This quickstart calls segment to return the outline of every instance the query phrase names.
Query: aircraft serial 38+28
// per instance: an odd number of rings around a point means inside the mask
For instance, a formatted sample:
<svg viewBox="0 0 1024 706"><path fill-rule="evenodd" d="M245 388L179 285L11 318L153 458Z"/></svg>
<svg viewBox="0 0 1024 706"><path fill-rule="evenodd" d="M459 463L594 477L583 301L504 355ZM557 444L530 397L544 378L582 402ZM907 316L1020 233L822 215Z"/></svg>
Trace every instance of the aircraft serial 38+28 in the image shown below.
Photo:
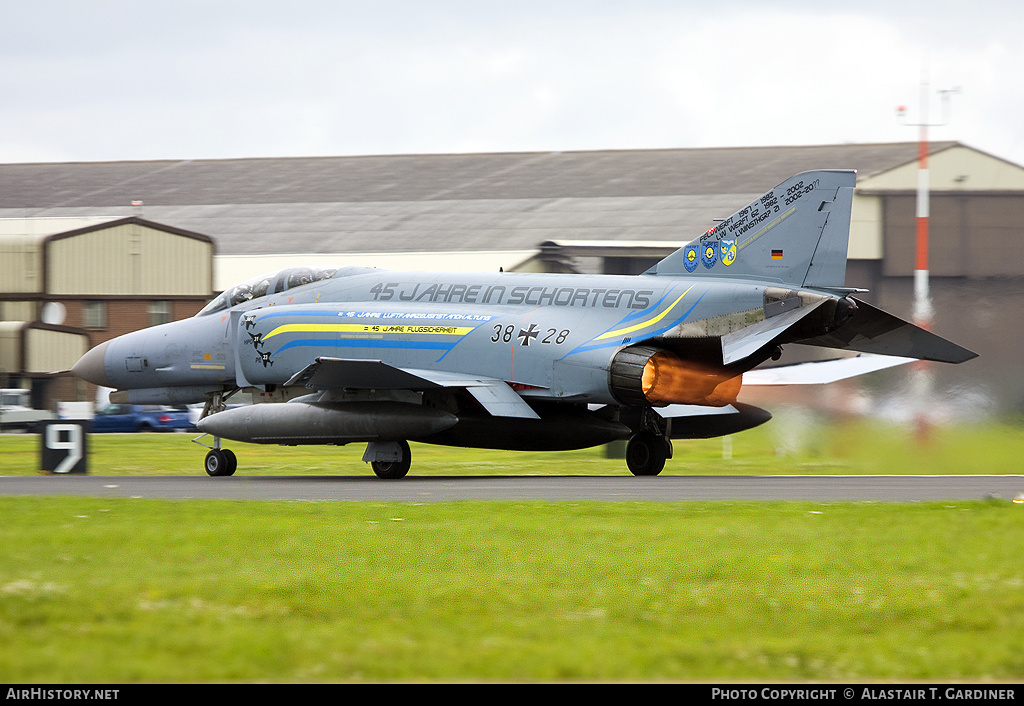
<svg viewBox="0 0 1024 706"><path fill-rule="evenodd" d="M214 438L204 466L209 475L232 475L238 462L220 439L280 445L368 443L363 458L381 478L403 478L410 467L409 441L510 450L573 450L627 438L626 463L634 475L658 475L672 454L672 439L719 437L767 422L769 412L736 401L746 372L781 353L781 346L796 343L867 353L877 357L853 360L854 374L915 358L959 364L975 354L854 297L859 290L844 287L855 171L825 170L797 174L637 276L500 273L471 275L346 267L335 270L295 268L245 282L222 293L194 317L127 334L93 348L73 368L74 375L113 389L112 401L143 404L207 402L198 427ZM238 390L251 390L259 403L229 408L224 403Z"/></svg>

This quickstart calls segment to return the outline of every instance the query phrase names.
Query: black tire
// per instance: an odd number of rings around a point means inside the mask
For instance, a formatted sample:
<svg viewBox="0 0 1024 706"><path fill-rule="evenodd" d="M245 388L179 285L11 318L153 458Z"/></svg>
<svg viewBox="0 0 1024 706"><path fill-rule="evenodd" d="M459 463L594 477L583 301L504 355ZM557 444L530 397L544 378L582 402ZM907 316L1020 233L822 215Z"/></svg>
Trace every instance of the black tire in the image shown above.
<svg viewBox="0 0 1024 706"><path fill-rule="evenodd" d="M408 443L404 440L398 442L402 451L400 460L393 462L386 462L372 461L370 465L377 476L382 479L399 479L406 476L411 466L411 452Z"/></svg>
<svg viewBox="0 0 1024 706"><path fill-rule="evenodd" d="M223 454L226 466L225 471L223 475L228 476L232 476L235 472L237 468L237 459L234 453L228 449L222 449L221 452Z"/></svg>
<svg viewBox="0 0 1024 706"><path fill-rule="evenodd" d="M662 436L649 432L642 432L635 435L629 440L626 450L626 460L628 469L636 476L657 476L663 469L669 454L669 442Z"/></svg>
<svg viewBox="0 0 1024 706"><path fill-rule="evenodd" d="M232 476L237 466L237 461L234 454L229 450L212 449L206 456L204 464L205 470L209 476L216 477Z"/></svg>

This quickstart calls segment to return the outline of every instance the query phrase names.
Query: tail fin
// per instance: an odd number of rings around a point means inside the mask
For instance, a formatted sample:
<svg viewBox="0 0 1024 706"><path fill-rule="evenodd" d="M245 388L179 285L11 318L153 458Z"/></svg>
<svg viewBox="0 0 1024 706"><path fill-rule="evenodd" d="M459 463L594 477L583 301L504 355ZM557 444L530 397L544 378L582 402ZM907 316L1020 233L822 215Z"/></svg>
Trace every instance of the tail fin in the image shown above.
<svg viewBox="0 0 1024 706"><path fill-rule="evenodd" d="M792 177L664 259L644 274L679 275L729 276L775 280L783 284L802 287L844 287L853 190L856 182L856 172L847 170L821 170L802 173Z"/></svg>

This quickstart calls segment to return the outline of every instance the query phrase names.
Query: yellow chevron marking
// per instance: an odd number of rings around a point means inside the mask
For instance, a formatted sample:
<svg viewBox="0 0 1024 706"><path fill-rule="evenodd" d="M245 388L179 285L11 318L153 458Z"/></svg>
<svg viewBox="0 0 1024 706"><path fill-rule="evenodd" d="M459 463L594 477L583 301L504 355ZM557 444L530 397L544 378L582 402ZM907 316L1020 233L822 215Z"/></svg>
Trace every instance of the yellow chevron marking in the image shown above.
<svg viewBox="0 0 1024 706"><path fill-rule="evenodd" d="M605 333L593 340L600 340L610 338L620 337L638 330L652 326L661 321L686 295L692 289L692 285L687 290L682 293L675 301L660 314L654 318L628 327Z"/></svg>

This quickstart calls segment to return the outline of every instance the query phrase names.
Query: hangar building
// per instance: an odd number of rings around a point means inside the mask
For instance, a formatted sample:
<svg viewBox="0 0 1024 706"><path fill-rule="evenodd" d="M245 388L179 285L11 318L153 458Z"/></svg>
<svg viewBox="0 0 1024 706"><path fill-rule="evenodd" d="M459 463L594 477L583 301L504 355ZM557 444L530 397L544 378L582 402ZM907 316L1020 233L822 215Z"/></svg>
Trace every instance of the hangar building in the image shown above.
<svg viewBox="0 0 1024 706"><path fill-rule="evenodd" d="M51 372L66 370L91 347L129 331L194 315L211 298L213 242L209 237L133 217L119 218L62 218L0 219L0 387L28 387L37 408L50 408L54 401L83 399L85 384L70 377L55 379Z"/></svg>
<svg viewBox="0 0 1024 706"><path fill-rule="evenodd" d="M150 302L172 301L170 317L179 318L198 308L200 301L234 282L293 264L358 264L398 269L529 270L637 273L796 172L822 168L849 168L858 170L847 284L872 290L864 298L905 318L911 318L916 219L917 143L790 147L301 158L0 165L0 215L11 227L43 232L57 248L101 237L81 231L129 218L134 227L169 235L166 247L159 238L136 241L163 253L156 258L175 283L144 291L129 287L124 263L130 242L115 247L119 255L80 260L109 274L111 288L102 295L82 278L59 284L68 317L63 326L85 328L85 303L106 297L135 311L133 320L108 314L121 330L155 321ZM1024 400L1024 332L1017 322L1024 307L1024 168L954 141L930 144L932 293L936 309L934 331L976 350L982 357L954 369L938 368L944 384L986 391L1004 407ZM50 292L37 286L31 299L10 288L6 275L0 288L0 319L37 320L41 312L25 309L24 301L47 302ZM52 223L51 219L96 219L68 229L25 222ZM91 344L115 331L91 328ZM172 253L169 243L191 245Z"/></svg>

